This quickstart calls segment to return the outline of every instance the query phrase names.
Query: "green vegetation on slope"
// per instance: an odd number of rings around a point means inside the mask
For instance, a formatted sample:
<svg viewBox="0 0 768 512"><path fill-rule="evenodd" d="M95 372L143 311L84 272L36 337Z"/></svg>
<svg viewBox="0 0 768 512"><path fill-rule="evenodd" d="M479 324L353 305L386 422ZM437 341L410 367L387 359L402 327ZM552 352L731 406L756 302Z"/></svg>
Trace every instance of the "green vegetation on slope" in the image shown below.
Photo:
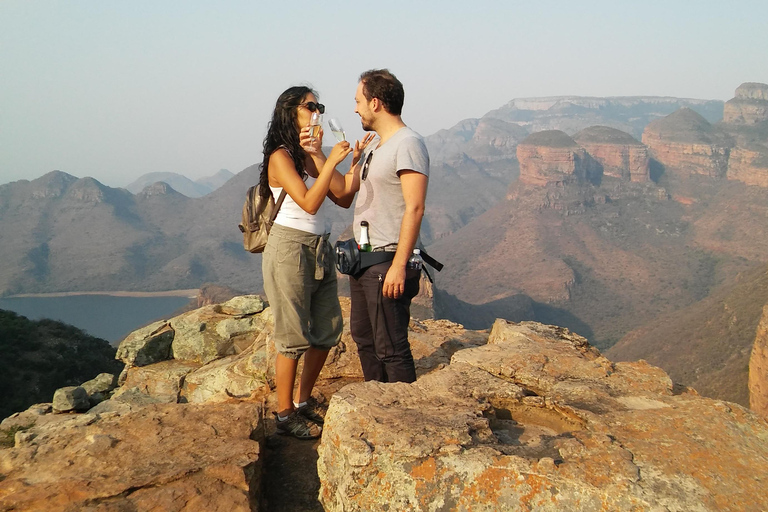
<svg viewBox="0 0 768 512"><path fill-rule="evenodd" d="M0 310L0 420L15 412L24 410L34 403L50 402L56 389L66 386L79 385L101 373L119 373L123 365L115 360L115 349L105 340L93 337L72 326L52 320L31 321L10 311Z"/></svg>

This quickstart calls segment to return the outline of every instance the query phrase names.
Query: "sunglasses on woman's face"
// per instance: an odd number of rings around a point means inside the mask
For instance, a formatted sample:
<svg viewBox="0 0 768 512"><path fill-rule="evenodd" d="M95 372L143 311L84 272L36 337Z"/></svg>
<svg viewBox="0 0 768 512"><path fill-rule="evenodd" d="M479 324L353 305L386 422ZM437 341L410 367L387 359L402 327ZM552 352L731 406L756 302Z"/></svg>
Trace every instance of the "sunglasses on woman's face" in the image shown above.
<svg viewBox="0 0 768 512"><path fill-rule="evenodd" d="M303 103L298 106L303 106L305 107L311 112L318 110L320 114L324 114L325 110L325 106L323 104L319 103L311 102L312 101L304 103Z"/></svg>

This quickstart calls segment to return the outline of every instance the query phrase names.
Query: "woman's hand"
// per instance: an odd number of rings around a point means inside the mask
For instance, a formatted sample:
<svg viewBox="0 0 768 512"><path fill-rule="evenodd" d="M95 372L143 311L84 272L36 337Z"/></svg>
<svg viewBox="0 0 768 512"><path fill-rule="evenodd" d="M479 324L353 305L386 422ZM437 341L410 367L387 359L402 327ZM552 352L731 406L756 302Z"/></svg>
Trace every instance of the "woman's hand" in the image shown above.
<svg viewBox="0 0 768 512"><path fill-rule="evenodd" d="M343 141L336 144L332 149L330 154L328 158L328 162L332 164L332 168L334 168L346 158L352 151L349 142Z"/></svg>
<svg viewBox="0 0 768 512"><path fill-rule="evenodd" d="M317 137L311 138L311 127L307 126L300 130L300 145L308 154L316 154L321 152L323 133L322 127L319 128Z"/></svg>
<svg viewBox="0 0 768 512"><path fill-rule="evenodd" d="M360 141L356 141L355 144L353 156L352 167L356 166L360 159L362 155L364 150L374 138L374 133L366 133L366 134L362 142Z"/></svg>

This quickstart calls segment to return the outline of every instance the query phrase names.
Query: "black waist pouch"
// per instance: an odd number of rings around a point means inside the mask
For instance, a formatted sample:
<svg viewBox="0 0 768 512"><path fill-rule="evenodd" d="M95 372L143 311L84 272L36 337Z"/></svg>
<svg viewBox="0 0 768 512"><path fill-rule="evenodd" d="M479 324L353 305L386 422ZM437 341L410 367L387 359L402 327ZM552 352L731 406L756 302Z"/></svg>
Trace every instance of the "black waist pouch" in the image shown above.
<svg viewBox="0 0 768 512"><path fill-rule="evenodd" d="M355 275L371 266L394 259L395 252L388 251L366 252L361 252L358 247L357 241L354 238L335 242L336 266L340 273L350 275Z"/></svg>
<svg viewBox="0 0 768 512"><path fill-rule="evenodd" d="M340 273L349 275L356 274L360 269L360 253L356 240L353 238L348 240L338 241L335 243L336 265L337 268Z"/></svg>

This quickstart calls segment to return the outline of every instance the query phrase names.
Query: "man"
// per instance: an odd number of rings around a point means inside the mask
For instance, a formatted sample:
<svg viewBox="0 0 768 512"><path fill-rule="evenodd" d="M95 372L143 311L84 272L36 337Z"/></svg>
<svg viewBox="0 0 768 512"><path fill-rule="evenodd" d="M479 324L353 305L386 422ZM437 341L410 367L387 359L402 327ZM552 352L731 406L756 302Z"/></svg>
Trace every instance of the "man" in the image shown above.
<svg viewBox="0 0 768 512"><path fill-rule="evenodd" d="M373 251L394 251L394 259L370 267L350 278L351 294L351 334L356 343L365 379L386 382L414 382L416 378L414 362L408 340L411 299L419 292L420 271L406 268L415 247L419 244L419 234L425 207L429 169L429 157L422 136L406 126L401 117L404 95L403 85L392 73L384 69L367 71L361 75L355 96L356 108L364 130L375 132L377 136L369 145L362 159L361 181L354 214L355 239L360 240L360 222L367 221Z"/></svg>

